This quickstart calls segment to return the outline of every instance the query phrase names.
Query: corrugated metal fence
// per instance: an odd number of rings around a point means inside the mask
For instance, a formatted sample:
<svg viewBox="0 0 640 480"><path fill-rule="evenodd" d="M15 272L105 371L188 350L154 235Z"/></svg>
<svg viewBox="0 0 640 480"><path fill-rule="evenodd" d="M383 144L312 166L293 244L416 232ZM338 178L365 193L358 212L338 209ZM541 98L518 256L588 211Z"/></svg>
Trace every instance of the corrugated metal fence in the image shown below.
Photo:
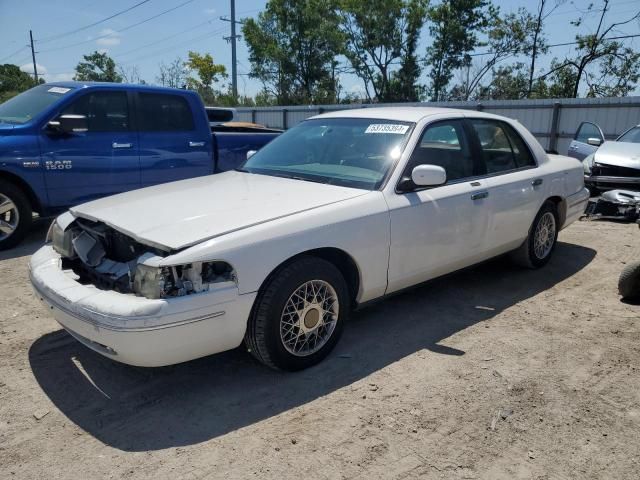
<svg viewBox="0 0 640 480"><path fill-rule="evenodd" d="M565 154L579 124L583 121L591 121L601 126L607 139L614 138L631 126L640 124L640 97L625 97L619 98L520 100L475 102L453 102L353 105L320 105L276 107L237 108L238 120L263 124L269 127L288 129L305 119L324 112L366 107L401 106L421 106L444 107L480 110L517 119L531 131L545 148Z"/></svg>

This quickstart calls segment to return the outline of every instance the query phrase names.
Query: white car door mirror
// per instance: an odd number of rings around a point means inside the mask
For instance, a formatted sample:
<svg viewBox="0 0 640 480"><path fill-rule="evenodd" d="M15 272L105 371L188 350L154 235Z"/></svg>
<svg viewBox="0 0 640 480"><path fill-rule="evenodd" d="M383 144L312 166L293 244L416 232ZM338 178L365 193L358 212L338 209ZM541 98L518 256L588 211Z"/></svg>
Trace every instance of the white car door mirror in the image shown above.
<svg viewBox="0 0 640 480"><path fill-rule="evenodd" d="M257 153L257 150L248 150L246 154L246 159L248 160Z"/></svg>
<svg viewBox="0 0 640 480"><path fill-rule="evenodd" d="M589 137L587 140L587 144L598 147L602 144L602 140L600 138L594 137Z"/></svg>
<svg viewBox="0 0 640 480"><path fill-rule="evenodd" d="M419 187L436 186L445 184L447 178L445 169L439 165L418 165L412 170L411 177L414 184Z"/></svg>

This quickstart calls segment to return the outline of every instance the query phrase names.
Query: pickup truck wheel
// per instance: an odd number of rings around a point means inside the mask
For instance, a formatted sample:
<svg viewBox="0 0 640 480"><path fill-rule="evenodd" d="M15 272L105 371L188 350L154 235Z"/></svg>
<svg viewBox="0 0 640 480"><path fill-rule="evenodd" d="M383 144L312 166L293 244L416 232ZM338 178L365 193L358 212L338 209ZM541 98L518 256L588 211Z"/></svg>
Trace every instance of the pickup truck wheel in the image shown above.
<svg viewBox="0 0 640 480"><path fill-rule="evenodd" d="M618 284L618 290L623 299L628 300L637 300L640 296L640 262L635 262L625 266L619 277Z"/></svg>
<svg viewBox="0 0 640 480"><path fill-rule="evenodd" d="M291 371L295 371L307 368L318 363L327 356L339 340L349 309L349 299L347 285L340 271L330 262L314 257L301 257L278 272L269 282L257 302L245 336L245 344L254 357L271 368Z"/></svg>
<svg viewBox="0 0 640 480"><path fill-rule="evenodd" d="M29 230L32 220L32 209L29 200L21 190L12 184L0 179L0 250L4 250L12 247L18 244L25 236Z"/></svg>
<svg viewBox="0 0 640 480"><path fill-rule="evenodd" d="M549 260L555 248L558 234L558 216L556 206L552 201L546 201L536 216L529 231L528 237L522 245L511 254L513 260L518 264L524 267L534 269L544 266Z"/></svg>

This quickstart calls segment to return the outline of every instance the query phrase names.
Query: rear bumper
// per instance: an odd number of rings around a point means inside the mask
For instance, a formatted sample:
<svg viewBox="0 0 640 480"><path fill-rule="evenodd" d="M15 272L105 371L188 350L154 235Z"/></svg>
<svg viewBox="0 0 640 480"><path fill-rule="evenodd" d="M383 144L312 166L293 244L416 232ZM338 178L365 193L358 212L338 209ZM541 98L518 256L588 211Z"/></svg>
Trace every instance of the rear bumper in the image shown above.
<svg viewBox="0 0 640 480"><path fill-rule="evenodd" d="M588 188L583 188L578 192L566 198L566 211L565 220L562 226L564 228L580 218L584 214L590 195Z"/></svg>
<svg viewBox="0 0 640 480"><path fill-rule="evenodd" d="M60 256L49 246L45 246L34 254L30 262L30 278L35 292L53 316L69 333L86 346L103 355L123 363L147 367L163 366L182 362L235 348L242 342L255 294L239 295L235 284L226 284L209 292L171 299L154 300L102 290L79 283L60 268Z"/></svg>

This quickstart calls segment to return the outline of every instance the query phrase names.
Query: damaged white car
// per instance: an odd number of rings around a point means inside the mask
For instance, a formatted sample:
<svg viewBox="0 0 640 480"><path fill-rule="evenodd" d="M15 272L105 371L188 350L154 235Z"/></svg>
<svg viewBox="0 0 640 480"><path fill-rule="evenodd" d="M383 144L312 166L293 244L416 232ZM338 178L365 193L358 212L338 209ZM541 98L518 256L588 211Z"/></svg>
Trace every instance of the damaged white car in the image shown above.
<svg viewBox="0 0 640 480"><path fill-rule="evenodd" d="M559 230L580 217L588 198L579 160L546 154L534 137L516 121L478 112L409 107L350 110L317 116L294 127L252 156L236 171L143 189L81 205L58 217L50 229L47 244L31 257L30 270L32 285L58 322L84 345L114 360L140 366L170 365L237 347L243 343L256 358L275 369L298 370L319 362L336 345L350 310L374 299L510 251L523 266L540 267L550 260Z"/></svg>

